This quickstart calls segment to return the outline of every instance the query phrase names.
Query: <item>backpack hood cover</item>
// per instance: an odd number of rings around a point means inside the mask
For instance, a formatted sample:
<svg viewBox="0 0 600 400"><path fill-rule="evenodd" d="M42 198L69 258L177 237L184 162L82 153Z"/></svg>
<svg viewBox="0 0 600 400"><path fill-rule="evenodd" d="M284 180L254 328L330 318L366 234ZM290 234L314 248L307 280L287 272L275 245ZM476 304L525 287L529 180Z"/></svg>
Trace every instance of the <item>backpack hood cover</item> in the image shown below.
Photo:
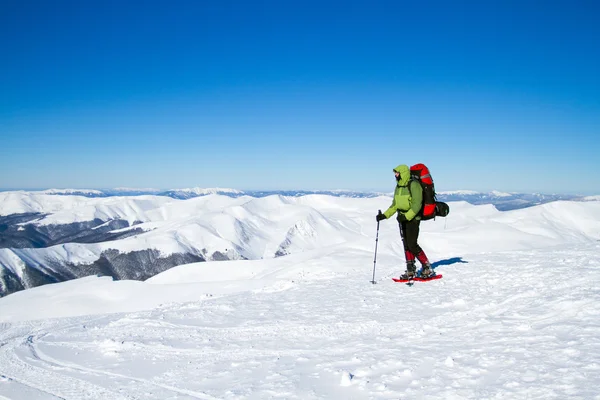
<svg viewBox="0 0 600 400"><path fill-rule="evenodd" d="M408 166L406 165L399 165L392 170L396 172L400 173L400 178L398 181L398 186L407 186L408 183L410 179L410 170Z"/></svg>

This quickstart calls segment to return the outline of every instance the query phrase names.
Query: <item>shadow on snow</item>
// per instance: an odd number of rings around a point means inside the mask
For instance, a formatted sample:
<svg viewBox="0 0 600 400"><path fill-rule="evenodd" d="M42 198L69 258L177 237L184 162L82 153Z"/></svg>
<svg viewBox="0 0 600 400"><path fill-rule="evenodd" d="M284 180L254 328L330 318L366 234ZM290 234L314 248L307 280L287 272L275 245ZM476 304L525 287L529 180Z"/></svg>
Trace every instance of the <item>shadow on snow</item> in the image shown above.
<svg viewBox="0 0 600 400"><path fill-rule="evenodd" d="M450 265L460 263L468 263L468 261L464 261L461 257L455 257L451 258L437 261L431 264L432 268L432 269L436 269L439 266L446 265Z"/></svg>

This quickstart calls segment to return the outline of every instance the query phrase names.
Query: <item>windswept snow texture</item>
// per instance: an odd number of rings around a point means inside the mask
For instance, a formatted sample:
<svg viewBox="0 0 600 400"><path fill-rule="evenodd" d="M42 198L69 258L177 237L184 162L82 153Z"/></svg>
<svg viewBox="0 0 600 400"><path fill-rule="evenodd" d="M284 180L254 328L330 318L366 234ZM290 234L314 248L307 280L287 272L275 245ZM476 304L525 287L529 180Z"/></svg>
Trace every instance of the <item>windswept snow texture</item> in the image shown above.
<svg viewBox="0 0 600 400"><path fill-rule="evenodd" d="M266 203L207 196L202 208L217 210L211 222L241 217L246 225L243 229L232 223L224 236L244 233L248 256L269 253L283 249L293 250L287 256L189 264L174 267L143 282L93 276L21 291L0 299L0 397L15 399L502 399L599 399L600 343L600 202L558 202L503 213L490 206L475 206L462 202L452 203L450 216L423 223L420 241L443 279L409 285L391 281L403 271L403 253L395 220L381 222L376 265L374 259L376 225L373 211L388 205L390 198L360 199L311 196L294 199L268 196ZM181 207L200 207L187 201L161 211L166 221L182 212ZM302 240L285 245L288 237L302 233ZM265 241L277 229L281 241ZM323 246L315 246L314 239L322 231ZM370 282L375 271L376 285Z"/></svg>

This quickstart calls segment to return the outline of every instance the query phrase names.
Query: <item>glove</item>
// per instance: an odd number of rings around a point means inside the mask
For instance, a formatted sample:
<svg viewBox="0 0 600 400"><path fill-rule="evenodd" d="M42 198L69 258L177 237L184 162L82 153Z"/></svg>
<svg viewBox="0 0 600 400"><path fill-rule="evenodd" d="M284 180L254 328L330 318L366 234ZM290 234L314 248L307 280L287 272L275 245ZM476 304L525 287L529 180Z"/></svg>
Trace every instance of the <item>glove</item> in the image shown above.
<svg viewBox="0 0 600 400"><path fill-rule="evenodd" d="M400 222L406 222L409 220L405 217L407 216L403 213L398 213L397 217L397 221Z"/></svg>
<svg viewBox="0 0 600 400"><path fill-rule="evenodd" d="M382 220L385 220L386 218L384 214L382 213L380 213L376 215L376 221L378 222Z"/></svg>

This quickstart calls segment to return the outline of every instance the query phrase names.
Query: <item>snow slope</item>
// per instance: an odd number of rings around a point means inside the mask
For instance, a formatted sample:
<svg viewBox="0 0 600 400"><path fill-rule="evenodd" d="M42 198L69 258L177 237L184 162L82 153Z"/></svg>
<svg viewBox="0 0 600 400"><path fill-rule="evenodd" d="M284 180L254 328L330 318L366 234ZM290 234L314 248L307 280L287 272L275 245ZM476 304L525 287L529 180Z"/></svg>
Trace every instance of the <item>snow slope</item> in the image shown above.
<svg viewBox="0 0 600 400"><path fill-rule="evenodd" d="M86 221L98 218L104 220L119 219L135 225L123 230L140 229L145 232L114 241L97 243L67 243L44 248L0 249L0 261L7 269L18 270L23 259L31 265L47 266L49 260L64 264L88 264L100 258L102 253L110 249L124 253L154 249L166 256L178 253L203 254L209 259L218 259L225 255L230 259L261 259L329 246L338 243L362 239L371 234L366 227L371 223L373 210L388 207L390 200L389 196L361 199L314 195L298 197L271 196L260 198L245 196L234 198L218 195L211 195L184 200L177 200L160 196L115 197L90 199L76 196L44 197L7 194L3 203L5 208L11 206L29 212L36 210L47 215L33 223L37 225L52 225ZM447 238L455 234L471 236L471 243L459 239L455 245L468 251L475 243L482 252L490 241L489 224L499 224L503 236L500 245L506 250L550 245L578 239L580 235L595 237L600 230L597 224L585 225L590 212L596 217L600 212L600 202L554 202L531 208L502 213L490 205L474 206L465 202L452 202L450 217L425 224L423 230L437 236L432 238L436 248L444 248ZM539 219L528 219L527 215L539 215Z"/></svg>
<svg viewBox="0 0 600 400"><path fill-rule="evenodd" d="M270 210L274 224L288 215L274 210L322 215L344 240L277 258L191 264L175 267L144 282L112 281L108 278L90 277L21 291L0 299L0 396L12 399L395 399L509 399L598 399L600 376L600 293L596 287L600 279L600 204L563 202L503 213L492 207L453 203L450 217L422 224L421 242L443 279L409 286L390 280L404 269L395 220L381 222L375 276L377 284L372 284L376 227L373 210L386 207L389 198L328 200L326 195L294 199L272 197L267 204L248 202L233 207L237 216ZM346 231L361 233L346 236Z"/></svg>
<svg viewBox="0 0 600 400"><path fill-rule="evenodd" d="M344 242L361 235L360 223L351 222L339 223L335 215L325 216L310 204L303 204L301 198L288 198L281 196L254 198L246 196L235 198L217 195L210 195L186 200L178 200L157 196L145 196L118 198L90 199L82 205L75 205L79 199L63 199L64 209L56 211L34 222L39 225L63 224L95 218L125 220L135 225L125 229L140 229L146 231L120 240L95 243L68 243L42 248L0 249L0 265L12 271L17 271L22 268L23 261L42 270L61 268L56 264L89 264L99 259L105 251L114 250L125 253L150 249L157 250L164 256L180 253L203 254L208 260L226 257L230 259L251 259L270 258ZM319 203L319 198L334 198L327 196L314 196L315 201ZM50 210L55 204L50 202Z"/></svg>
<svg viewBox="0 0 600 400"><path fill-rule="evenodd" d="M121 219L133 221L144 221L149 219L143 213L168 204L176 200L167 197L149 195L132 197L126 196L120 196L105 198L92 198L81 196L57 196L49 194L40 194L36 192L0 192L0 216L24 213L40 213L49 215L37 222L42 225L61 224L92 220L96 218L105 219Z"/></svg>

